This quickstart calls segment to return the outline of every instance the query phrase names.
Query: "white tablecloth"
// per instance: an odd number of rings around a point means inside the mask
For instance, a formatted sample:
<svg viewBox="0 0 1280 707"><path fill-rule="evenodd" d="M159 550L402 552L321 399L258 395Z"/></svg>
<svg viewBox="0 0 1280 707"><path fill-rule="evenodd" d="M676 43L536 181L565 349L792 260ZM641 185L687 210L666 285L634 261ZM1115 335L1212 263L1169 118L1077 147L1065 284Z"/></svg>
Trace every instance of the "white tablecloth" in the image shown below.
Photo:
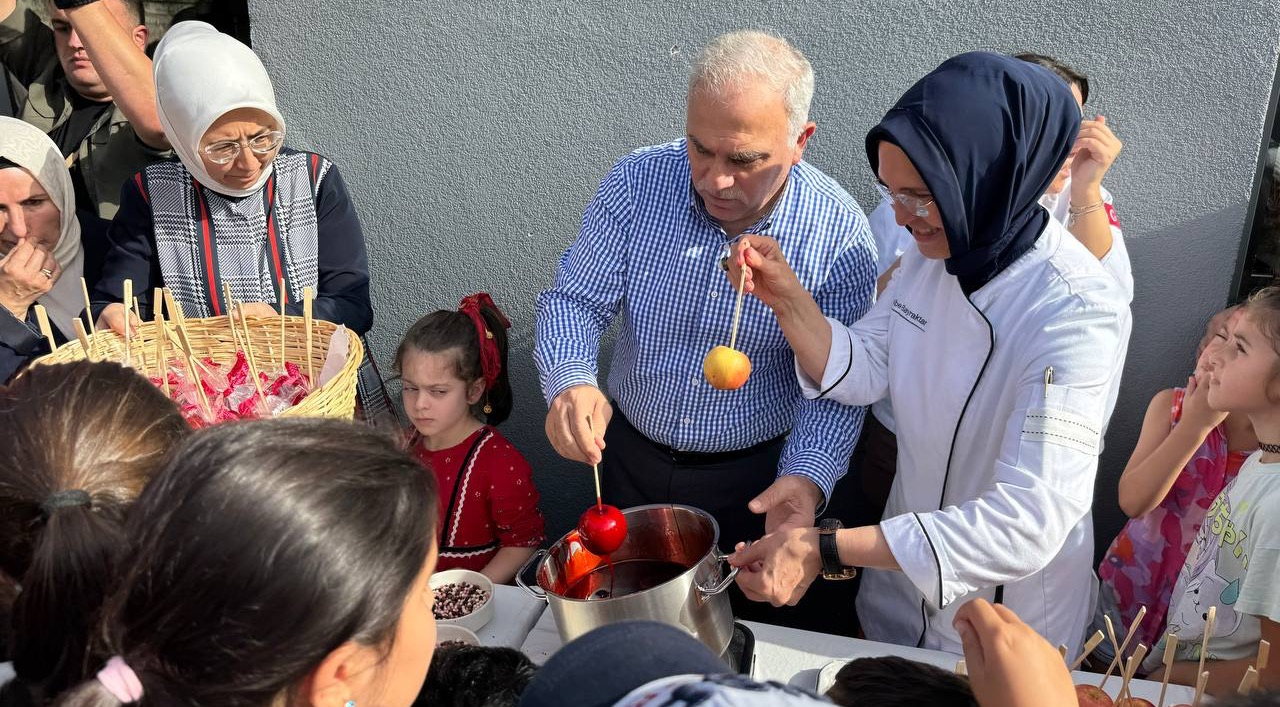
<svg viewBox="0 0 1280 707"><path fill-rule="evenodd" d="M546 608L546 602L534 598L520 588L506 585L495 585L495 612L493 618L476 633L483 645L496 647L501 646L520 648Z"/></svg>
<svg viewBox="0 0 1280 707"><path fill-rule="evenodd" d="M943 652L855 639L747 621L741 621L743 625L751 630L755 639L755 657L752 675L756 680L772 680L797 686L814 692L818 692L820 672L830 664L829 675L839 668L832 663L842 664L854 658L895 655L953 670L960 657ZM547 610L537 622L520 648L536 663L542 664L562 645L552 614ZM1131 683L1130 692L1135 696L1156 702L1160 686L1158 682L1136 680ZM1183 686L1169 685L1165 704L1190 703L1194 691ZM1101 676L1078 672L1073 675L1074 682L1097 684ZM1105 689L1114 697L1118 694L1121 682L1117 677L1111 677Z"/></svg>

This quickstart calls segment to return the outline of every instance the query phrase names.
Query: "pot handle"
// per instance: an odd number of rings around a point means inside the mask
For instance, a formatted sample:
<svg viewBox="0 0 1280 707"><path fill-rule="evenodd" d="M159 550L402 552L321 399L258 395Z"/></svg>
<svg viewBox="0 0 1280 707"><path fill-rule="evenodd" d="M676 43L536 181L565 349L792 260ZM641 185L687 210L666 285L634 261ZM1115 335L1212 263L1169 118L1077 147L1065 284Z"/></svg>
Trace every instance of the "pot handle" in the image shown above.
<svg viewBox="0 0 1280 707"><path fill-rule="evenodd" d="M523 576L531 567L535 567L549 552L545 549L539 549L529 558L515 575L515 581L518 586L535 599L547 602L547 597L545 591L539 586L530 586L524 581Z"/></svg>
<svg viewBox="0 0 1280 707"><path fill-rule="evenodd" d="M723 592L732 584L738 573L739 567L732 567L726 575L717 583L711 586L706 586L698 585L697 589L701 597L705 599ZM729 556L723 553L716 547L714 550L717 564L724 563Z"/></svg>

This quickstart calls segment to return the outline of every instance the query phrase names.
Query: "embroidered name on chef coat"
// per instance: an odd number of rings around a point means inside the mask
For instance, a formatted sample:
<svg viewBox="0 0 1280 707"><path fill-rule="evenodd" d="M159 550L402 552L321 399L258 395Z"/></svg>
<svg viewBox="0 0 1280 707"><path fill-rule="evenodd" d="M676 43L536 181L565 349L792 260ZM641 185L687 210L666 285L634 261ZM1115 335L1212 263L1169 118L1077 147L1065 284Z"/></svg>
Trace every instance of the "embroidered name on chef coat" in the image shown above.
<svg viewBox="0 0 1280 707"><path fill-rule="evenodd" d="M903 319L921 331L925 331L928 324L928 320L912 310L899 300L895 299L893 302L893 311Z"/></svg>

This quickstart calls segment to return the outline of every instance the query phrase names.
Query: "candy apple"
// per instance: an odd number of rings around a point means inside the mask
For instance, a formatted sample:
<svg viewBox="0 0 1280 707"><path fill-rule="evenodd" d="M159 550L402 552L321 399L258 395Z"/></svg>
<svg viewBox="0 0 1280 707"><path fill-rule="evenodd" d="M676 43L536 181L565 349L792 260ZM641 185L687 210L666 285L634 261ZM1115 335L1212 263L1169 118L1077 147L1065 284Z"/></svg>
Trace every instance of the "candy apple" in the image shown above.
<svg viewBox="0 0 1280 707"><path fill-rule="evenodd" d="M605 504L598 504L592 506L580 516L577 528L584 547L589 551L597 555L608 555L620 548L626 538L627 526L625 517L618 508Z"/></svg>
<svg viewBox="0 0 1280 707"><path fill-rule="evenodd" d="M705 377L714 388L722 390L733 390L741 387L747 380L751 371L751 363L747 356L740 351L724 346L716 346L707 355L704 360L703 367Z"/></svg>

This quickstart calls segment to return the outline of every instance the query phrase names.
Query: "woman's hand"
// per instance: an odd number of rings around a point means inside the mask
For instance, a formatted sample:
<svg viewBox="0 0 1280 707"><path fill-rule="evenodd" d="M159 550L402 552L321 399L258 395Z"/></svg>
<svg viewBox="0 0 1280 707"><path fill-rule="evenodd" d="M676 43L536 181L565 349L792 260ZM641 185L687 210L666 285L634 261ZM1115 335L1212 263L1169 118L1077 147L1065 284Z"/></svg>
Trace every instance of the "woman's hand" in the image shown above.
<svg viewBox="0 0 1280 707"><path fill-rule="evenodd" d="M125 333L125 306L120 303L113 303L104 308L96 324L97 329L102 330L108 329L123 337ZM130 339L135 335L142 323L141 319L131 309L129 313L130 319Z"/></svg>
<svg viewBox="0 0 1280 707"><path fill-rule="evenodd" d="M237 302L232 310L232 315L234 319L263 317L273 317L278 315L277 311L270 305L263 302Z"/></svg>
<svg viewBox="0 0 1280 707"><path fill-rule="evenodd" d="M1094 119L1083 120L1078 136L1072 151L1073 157L1071 168L1071 204L1081 207L1094 203L1101 198L1099 188L1104 177L1113 164L1122 148L1122 143L1106 124L1105 116L1099 116Z"/></svg>
<svg viewBox="0 0 1280 707"><path fill-rule="evenodd" d="M20 238L17 244L7 255L0 259L0 304L20 320L26 319L28 309L41 296L48 292L61 274L61 269L51 253L36 245L29 238Z"/></svg>
<svg viewBox="0 0 1280 707"><path fill-rule="evenodd" d="M787 262L777 241L766 236L743 236L735 246L733 255L728 259L728 276L734 288L738 285L745 262L746 270L744 291L750 293L776 311L781 307L785 307L797 300L811 298Z"/></svg>

